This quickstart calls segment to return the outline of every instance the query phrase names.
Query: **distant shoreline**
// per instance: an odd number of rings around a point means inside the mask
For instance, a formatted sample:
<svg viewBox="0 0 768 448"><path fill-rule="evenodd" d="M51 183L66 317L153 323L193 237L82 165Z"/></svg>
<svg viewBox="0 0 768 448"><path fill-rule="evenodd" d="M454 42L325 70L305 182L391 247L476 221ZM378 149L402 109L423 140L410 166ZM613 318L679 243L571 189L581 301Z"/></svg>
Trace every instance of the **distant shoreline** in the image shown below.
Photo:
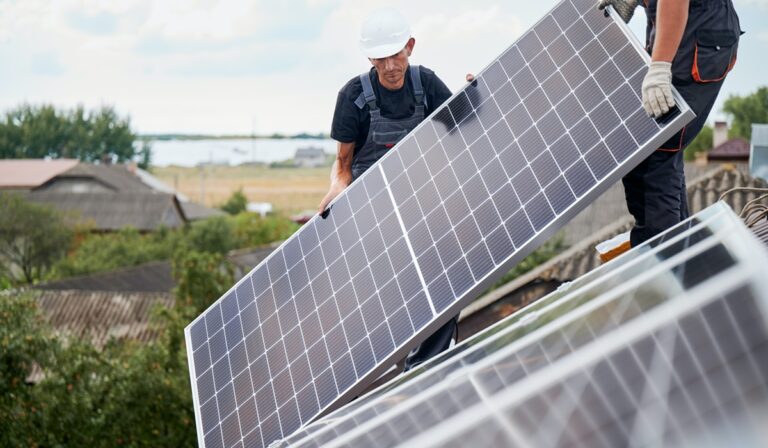
<svg viewBox="0 0 768 448"><path fill-rule="evenodd" d="M137 136L137 140L152 140L161 141L180 140L184 141L197 140L269 140L292 139L328 139L331 137L327 134L321 133L314 134L304 133L289 135L278 134L264 135L218 135L196 134L142 134Z"/></svg>

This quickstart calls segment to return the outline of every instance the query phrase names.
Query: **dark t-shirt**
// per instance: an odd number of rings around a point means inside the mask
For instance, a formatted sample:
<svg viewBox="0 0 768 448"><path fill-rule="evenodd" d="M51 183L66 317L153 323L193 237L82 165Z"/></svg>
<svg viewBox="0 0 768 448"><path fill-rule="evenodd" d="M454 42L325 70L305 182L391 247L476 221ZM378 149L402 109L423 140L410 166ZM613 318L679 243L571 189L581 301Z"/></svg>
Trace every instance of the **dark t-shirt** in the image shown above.
<svg viewBox="0 0 768 448"><path fill-rule="evenodd" d="M362 91L360 77L356 76L345 84L338 94L332 125L331 138L342 143L356 142L355 151L362 147L368 135L370 124L370 113L367 105L360 109L354 103ZM371 68L369 74L377 101L383 117L397 119L410 117L415 111L415 101L409 69L406 73L406 77L403 87L397 90L388 90L380 85L375 68ZM421 81L425 94L427 105L425 112L427 116L451 96L451 92L443 82L430 69L420 66Z"/></svg>

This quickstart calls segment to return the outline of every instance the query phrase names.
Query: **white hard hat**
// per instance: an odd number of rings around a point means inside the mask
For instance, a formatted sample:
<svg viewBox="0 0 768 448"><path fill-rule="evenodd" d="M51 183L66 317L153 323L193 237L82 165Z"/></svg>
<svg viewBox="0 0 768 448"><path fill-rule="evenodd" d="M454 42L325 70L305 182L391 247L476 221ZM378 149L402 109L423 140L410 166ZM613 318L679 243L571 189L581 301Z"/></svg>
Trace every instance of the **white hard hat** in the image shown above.
<svg viewBox="0 0 768 448"><path fill-rule="evenodd" d="M394 55L404 48L411 36L410 26L406 18L398 11L392 8L383 8L375 11L370 14L362 24L360 36L360 45L362 50L366 57L375 59L382 58Z"/></svg>

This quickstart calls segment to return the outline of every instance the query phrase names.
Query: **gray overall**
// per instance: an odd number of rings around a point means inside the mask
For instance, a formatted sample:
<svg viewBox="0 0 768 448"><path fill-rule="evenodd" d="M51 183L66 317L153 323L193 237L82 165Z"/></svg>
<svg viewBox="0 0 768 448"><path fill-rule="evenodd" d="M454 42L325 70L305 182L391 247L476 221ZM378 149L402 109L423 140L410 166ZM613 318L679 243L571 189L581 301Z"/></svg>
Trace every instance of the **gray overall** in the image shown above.
<svg viewBox="0 0 768 448"><path fill-rule="evenodd" d="M368 72L361 74L362 92L354 103L361 109L368 105L371 119L369 133L363 146L355 152L352 164L352 175L355 180L381 158L404 137L426 118L425 110L427 106L418 65L411 65L409 69L415 98L415 109L413 114L409 117L401 119L391 119L382 116L380 109L376 103L376 99ZM436 331L417 347L410 352L405 361L405 371L409 370L449 348L457 338L458 322L458 315Z"/></svg>
<svg viewBox="0 0 768 448"><path fill-rule="evenodd" d="M370 126L367 138L363 146L355 151L352 163L352 175L354 181L382 157L404 137L425 119L426 99L421 80L419 65L410 65L409 70L416 103L414 112L412 116L400 119L392 119L383 117L376 102L376 98L370 78L369 71L360 75L363 90L355 102L356 106L361 109L368 105L370 116Z"/></svg>

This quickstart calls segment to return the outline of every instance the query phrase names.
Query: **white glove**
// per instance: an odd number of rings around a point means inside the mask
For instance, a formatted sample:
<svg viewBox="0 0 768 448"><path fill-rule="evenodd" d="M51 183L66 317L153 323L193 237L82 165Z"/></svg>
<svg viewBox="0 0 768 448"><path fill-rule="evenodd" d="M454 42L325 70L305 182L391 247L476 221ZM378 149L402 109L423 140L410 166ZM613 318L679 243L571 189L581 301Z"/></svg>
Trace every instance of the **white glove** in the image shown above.
<svg viewBox="0 0 768 448"><path fill-rule="evenodd" d="M598 9L603 10L609 5L613 6L614 9L619 15L625 23L629 23L634 13L636 7L640 5L640 0L598 0Z"/></svg>
<svg viewBox="0 0 768 448"><path fill-rule="evenodd" d="M650 65L649 69L642 83L642 101L643 107L648 115L657 119L669 111L676 104L672 93L672 85L671 62L653 61Z"/></svg>

